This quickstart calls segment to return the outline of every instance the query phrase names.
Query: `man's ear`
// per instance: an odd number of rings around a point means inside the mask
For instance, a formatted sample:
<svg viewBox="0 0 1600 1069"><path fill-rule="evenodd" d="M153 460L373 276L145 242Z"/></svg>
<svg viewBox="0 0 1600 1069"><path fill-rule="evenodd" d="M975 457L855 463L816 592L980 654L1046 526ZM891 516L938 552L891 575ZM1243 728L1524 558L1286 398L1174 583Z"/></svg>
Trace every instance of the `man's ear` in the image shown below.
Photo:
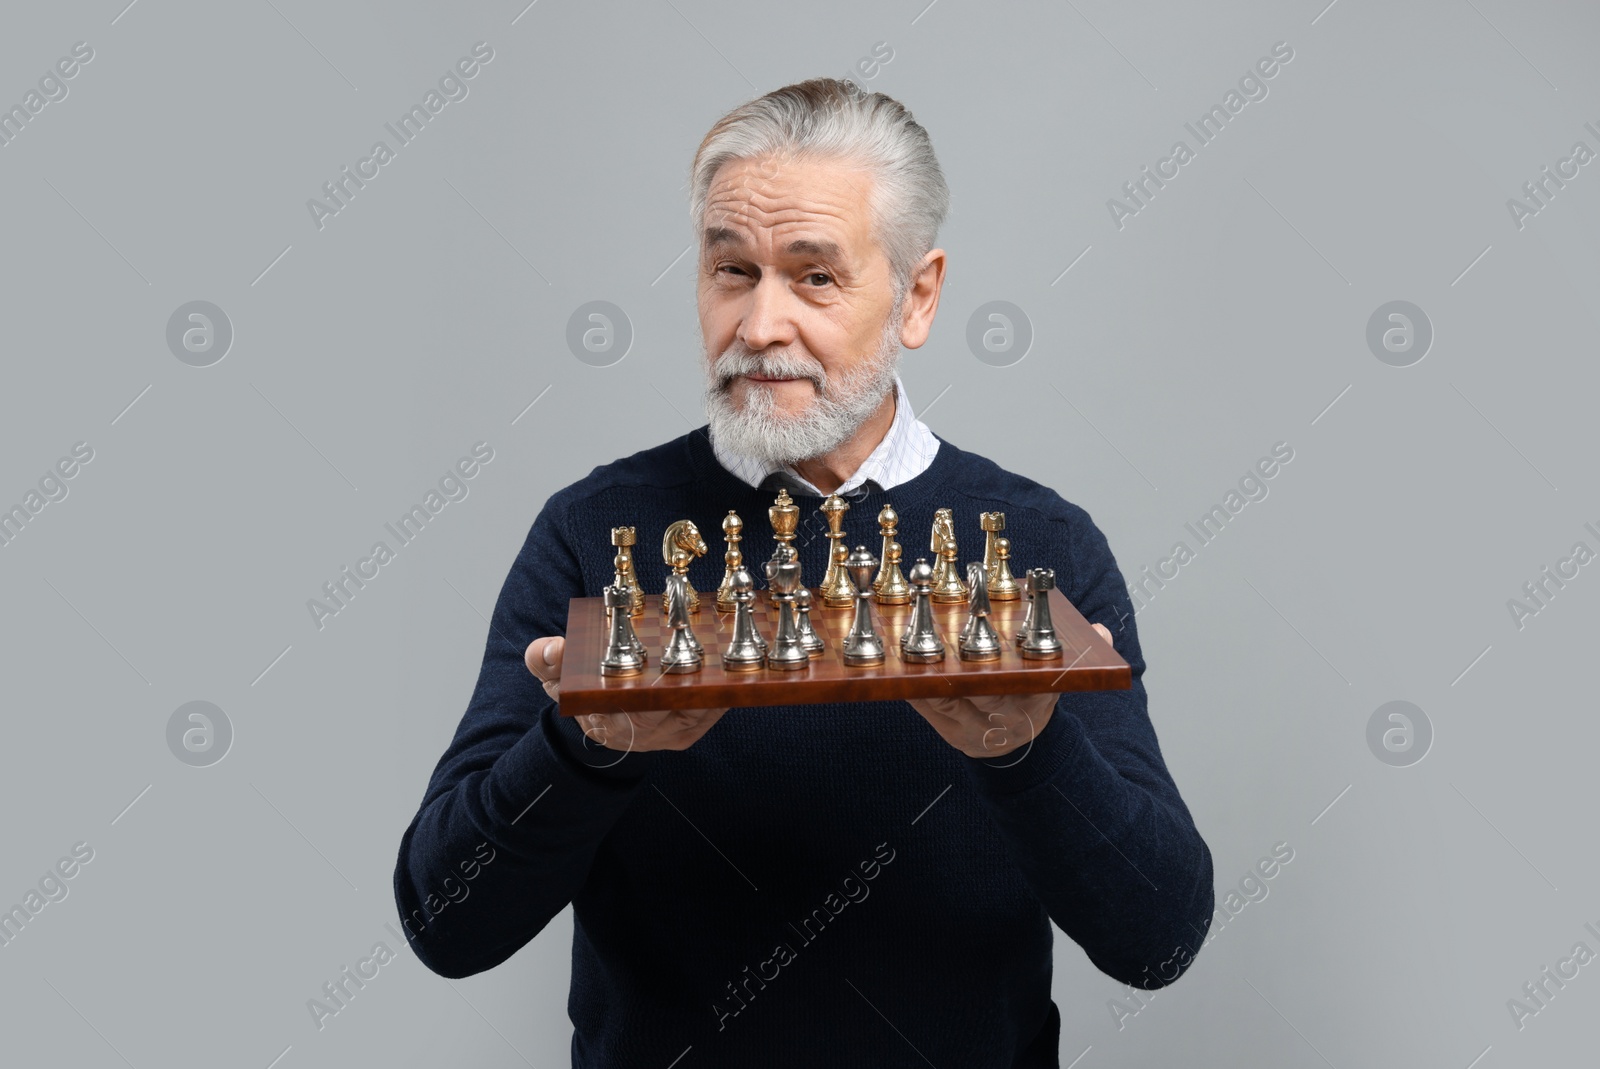
<svg viewBox="0 0 1600 1069"><path fill-rule="evenodd" d="M925 343L930 334L942 289L947 261L946 252L941 249L932 249L924 256L905 298L905 305L900 336L902 346L912 349L918 348Z"/></svg>

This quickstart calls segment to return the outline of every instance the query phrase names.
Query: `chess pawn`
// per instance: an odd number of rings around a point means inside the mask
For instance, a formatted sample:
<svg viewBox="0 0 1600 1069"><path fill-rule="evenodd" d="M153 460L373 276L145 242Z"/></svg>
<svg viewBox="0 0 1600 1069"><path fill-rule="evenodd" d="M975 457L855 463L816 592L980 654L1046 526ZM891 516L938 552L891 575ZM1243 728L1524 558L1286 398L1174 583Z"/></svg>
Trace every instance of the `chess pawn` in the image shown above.
<svg viewBox="0 0 1600 1069"><path fill-rule="evenodd" d="M984 565L978 561L968 564L969 616L958 646L959 657L963 660L990 660L1000 657L1001 651L999 639L989 619L991 609Z"/></svg>
<svg viewBox="0 0 1600 1069"><path fill-rule="evenodd" d="M910 617L901 641L902 658L908 662L929 663L943 660L945 655L944 643L938 631L931 603L931 587L933 571L924 558L918 558L909 571L909 581L913 590Z"/></svg>
<svg viewBox="0 0 1600 1069"><path fill-rule="evenodd" d="M611 528L611 542L618 550L615 560L616 582L625 584L630 591L631 601L630 616L641 617L644 613L644 595L634 567L632 548L636 543L636 528L629 526Z"/></svg>
<svg viewBox="0 0 1600 1069"><path fill-rule="evenodd" d="M1018 644L1019 653L1026 659L1047 659L1063 655L1063 645L1053 626L1048 597L1049 591L1055 587L1055 570L1048 568L1030 568L1027 573L1030 605L1024 630Z"/></svg>
<svg viewBox="0 0 1600 1069"><path fill-rule="evenodd" d="M728 548L725 554L725 572L714 598L717 612L733 612L735 607L733 595L733 579L735 571L742 567L743 559L739 543L742 537L743 522L735 510L730 510L721 525Z"/></svg>
<svg viewBox="0 0 1600 1069"><path fill-rule="evenodd" d="M952 532L943 542L939 550L939 564L934 572L931 595L933 602L940 604L966 603L969 596L967 585L960 577L956 560L958 552L957 545Z"/></svg>
<svg viewBox="0 0 1600 1069"><path fill-rule="evenodd" d="M724 670L732 672L752 671L763 667L766 659L765 644L761 639L755 625L752 608L755 596L751 574L742 564L733 571L731 579L731 593L734 604L734 618L731 638L721 657Z"/></svg>
<svg viewBox="0 0 1600 1069"><path fill-rule="evenodd" d="M766 565L769 587L777 608L778 618L774 638L767 654L767 668L780 670L792 670L807 667L811 656L799 636L795 616L795 593L800 587L800 565L793 546L784 541L779 544L772 559Z"/></svg>
<svg viewBox="0 0 1600 1069"><path fill-rule="evenodd" d="M684 575L676 572L668 578L665 598L669 608L667 621L672 630L661 657L661 671L667 674L680 674L700 671L703 665L703 649L693 636L687 601L687 581Z"/></svg>
<svg viewBox="0 0 1600 1069"><path fill-rule="evenodd" d="M608 643L599 665L601 676L624 676L637 674L643 670L645 662L636 633L633 628L631 614L631 592L624 585L614 584L603 590L603 599L608 622Z"/></svg>
<svg viewBox="0 0 1600 1069"><path fill-rule="evenodd" d="M855 588L846 570L846 562L849 552L845 544L846 536L842 529L843 518L850 505L835 492L829 496L819 510L826 515L829 526L827 536L831 544L828 567L819 590L822 604L831 608L842 608L852 606L855 601Z"/></svg>
<svg viewBox="0 0 1600 1069"><path fill-rule="evenodd" d="M892 506L887 505L879 512L878 519L882 541L882 566L873 584L873 594L880 605L906 605L910 599L910 588L900 570L901 548L896 538L899 516Z"/></svg>
<svg viewBox="0 0 1600 1069"><path fill-rule="evenodd" d="M847 555L845 570L855 589L855 606L852 626L842 645L842 660L847 666L866 666L882 664L885 658L883 641L873 627L870 605L872 572L879 562L863 544Z"/></svg>
<svg viewBox="0 0 1600 1069"><path fill-rule="evenodd" d="M990 599L994 601L1016 601L1022 596L1021 587L1012 574L1009 563L1010 551L1010 539L994 535L991 531L990 538L993 543L993 562L989 560L990 555L986 547L984 562L987 574L987 587Z"/></svg>
<svg viewBox="0 0 1600 1069"><path fill-rule="evenodd" d="M795 593L796 629L804 646L813 658L825 650L825 643L812 626L810 619L810 613L812 606L812 595L808 588L801 586Z"/></svg>

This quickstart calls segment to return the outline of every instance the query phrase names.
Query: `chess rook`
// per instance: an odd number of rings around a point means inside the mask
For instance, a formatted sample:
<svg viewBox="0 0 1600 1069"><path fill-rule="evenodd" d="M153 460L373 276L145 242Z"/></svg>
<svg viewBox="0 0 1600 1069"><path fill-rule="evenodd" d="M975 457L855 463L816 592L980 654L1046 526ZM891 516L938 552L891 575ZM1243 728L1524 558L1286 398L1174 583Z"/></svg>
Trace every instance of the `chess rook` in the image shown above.
<svg viewBox="0 0 1600 1069"><path fill-rule="evenodd" d="M1048 595L1055 585L1054 569L1049 568L1030 568L1027 573L1027 583L1030 599L1025 625L1018 646L1019 653L1026 659L1045 659L1062 656L1063 646L1053 626Z"/></svg>
<svg viewBox="0 0 1600 1069"><path fill-rule="evenodd" d="M631 605L631 593L626 586L616 583L603 590L603 602L608 622L608 644L599 666L601 674L607 676L620 676L633 675L642 671L645 665L641 644L632 626Z"/></svg>
<svg viewBox="0 0 1600 1069"><path fill-rule="evenodd" d="M644 595L635 570L631 548L636 544L636 529L631 526L611 528L611 542L617 549L614 565L616 572L614 582L626 586L630 592L630 615L636 617L642 616L644 612Z"/></svg>
<svg viewBox="0 0 1600 1069"><path fill-rule="evenodd" d="M1021 588L1009 570L1009 541L999 534L1005 529L1005 514L1001 512L982 512L980 516L980 526L985 532L985 546L983 562L987 578L986 583L991 601L1013 601L1021 598Z"/></svg>

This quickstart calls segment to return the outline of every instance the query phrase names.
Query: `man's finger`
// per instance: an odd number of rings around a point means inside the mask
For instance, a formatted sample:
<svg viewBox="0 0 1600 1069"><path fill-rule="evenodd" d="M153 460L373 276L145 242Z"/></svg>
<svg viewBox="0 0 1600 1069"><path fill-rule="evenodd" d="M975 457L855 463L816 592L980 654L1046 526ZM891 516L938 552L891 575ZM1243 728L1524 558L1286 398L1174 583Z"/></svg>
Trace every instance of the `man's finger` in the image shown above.
<svg viewBox="0 0 1600 1069"><path fill-rule="evenodd" d="M562 655L564 648L564 638L558 636L534 639L525 650L525 665L532 674L544 682L558 681L561 674Z"/></svg>
<svg viewBox="0 0 1600 1069"><path fill-rule="evenodd" d="M1091 626L1098 632L1108 645L1113 645L1111 633L1103 624L1095 623Z"/></svg>

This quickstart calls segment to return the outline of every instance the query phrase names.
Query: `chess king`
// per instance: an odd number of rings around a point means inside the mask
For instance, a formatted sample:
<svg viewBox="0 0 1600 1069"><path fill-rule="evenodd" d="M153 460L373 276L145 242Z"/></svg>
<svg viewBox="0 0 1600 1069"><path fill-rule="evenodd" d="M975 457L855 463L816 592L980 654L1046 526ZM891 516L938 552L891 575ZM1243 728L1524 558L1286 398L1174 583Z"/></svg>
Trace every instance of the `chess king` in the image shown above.
<svg viewBox="0 0 1600 1069"><path fill-rule="evenodd" d="M1103 534L1085 511L1042 480L1072 472L1043 439L1017 455L1040 459L1031 473L1012 472L938 434L914 413L898 361L930 340L950 257L935 241L950 198L928 131L894 98L824 77L776 89L717 118L693 154L688 180L706 424L671 441L613 460L604 433L554 442L531 475L589 472L546 498L513 561L492 617L476 687L400 844L393 888L418 959L446 978L474 974L504 962L570 904L574 1065L671 1064L689 1047L697 1065L905 1065L904 1036L933 1064L1058 1067L1063 1023L1051 996L1053 929L1068 934L1087 955L1055 954L1054 963L1150 989L1179 980L1204 939L1214 910L1212 858L1163 760L1147 706L1143 657L1127 587ZM862 547L844 563L859 596L856 634L829 633L824 657L904 656L899 633L873 644L869 542L904 555L909 584L879 569L903 606L940 565L944 593L978 605L1023 596L1053 585L1131 666L1132 689L901 701L868 698L821 704L561 716L561 679L568 600L613 591L614 656L626 661L629 621L648 634L644 673L662 688L690 678L662 668L695 668L694 629L711 661L730 649L763 676L804 677L759 664L774 651L746 629L736 644L727 611L764 570L774 497L793 503L800 532L785 544L809 587L829 573L830 547ZM672 573L636 568L647 594L673 584L673 656L663 658L659 614L627 611L611 528L633 528L639 548L684 518L698 531L740 532L746 546L731 560L679 539ZM967 395L977 423L1024 435L1055 407L1040 362L1022 365L1021 389ZM443 910L461 862L487 841L497 850L467 903ZM606 391L611 410L657 403L641 379L620 377ZM917 671L982 670L960 657L955 633L918 640L950 655ZM951 509L944 557L919 546L940 508ZM992 634L966 634L964 651L982 657ZM840 537L827 537L819 510L829 498ZM820 934L847 907L849 934Z"/></svg>

